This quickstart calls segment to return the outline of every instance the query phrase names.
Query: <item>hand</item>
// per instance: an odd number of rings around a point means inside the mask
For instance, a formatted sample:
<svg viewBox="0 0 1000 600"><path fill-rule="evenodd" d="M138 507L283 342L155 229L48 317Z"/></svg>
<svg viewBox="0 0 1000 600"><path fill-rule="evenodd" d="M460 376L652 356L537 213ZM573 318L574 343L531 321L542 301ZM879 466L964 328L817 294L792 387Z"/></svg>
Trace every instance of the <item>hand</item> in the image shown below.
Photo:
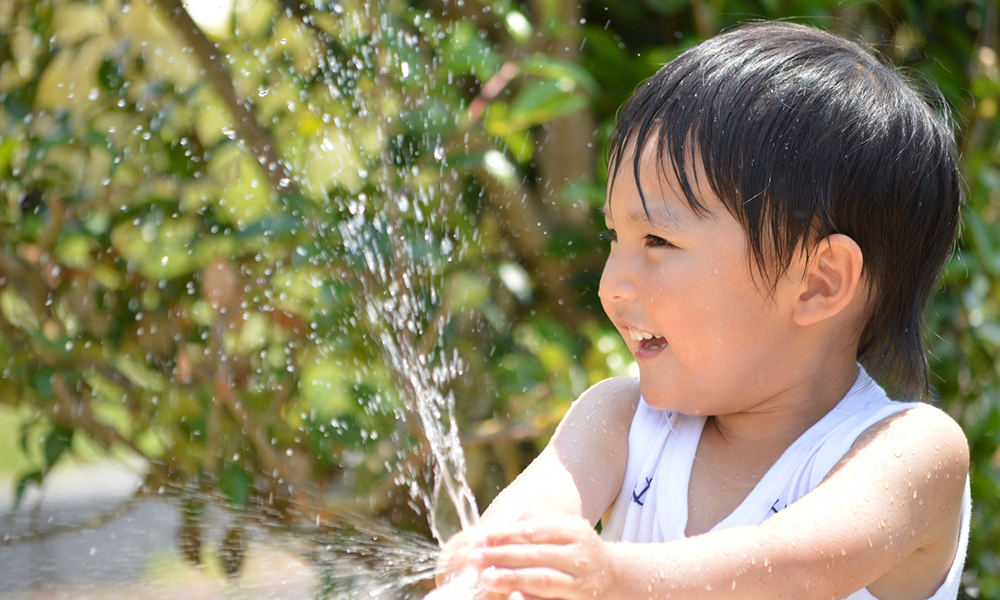
<svg viewBox="0 0 1000 600"><path fill-rule="evenodd" d="M435 573L435 586L441 587L459 573L468 567L468 559L473 546L474 534L463 530L452 536L445 544L438 558Z"/></svg>
<svg viewBox="0 0 1000 600"><path fill-rule="evenodd" d="M469 564L480 571L480 585L487 591L504 595L512 600L524 598L538 598L568 600L609 599L614 588L615 576L608 546L598 536L591 525L583 519L558 513L538 514L527 513L517 523L501 528L494 528L484 533L481 544L475 544L468 556Z"/></svg>
<svg viewBox="0 0 1000 600"><path fill-rule="evenodd" d="M483 544L482 538L484 526L477 526L468 530L460 531L449 539L442 549L438 559L435 574L435 582L436 588L444 593L443 599L454 597L455 590L444 592L448 583L456 584L458 579L464 572L473 569L468 560L470 553L474 548ZM508 596L485 591L475 594L475 600L508 600ZM459 584L462 591L458 595L465 594L464 584Z"/></svg>

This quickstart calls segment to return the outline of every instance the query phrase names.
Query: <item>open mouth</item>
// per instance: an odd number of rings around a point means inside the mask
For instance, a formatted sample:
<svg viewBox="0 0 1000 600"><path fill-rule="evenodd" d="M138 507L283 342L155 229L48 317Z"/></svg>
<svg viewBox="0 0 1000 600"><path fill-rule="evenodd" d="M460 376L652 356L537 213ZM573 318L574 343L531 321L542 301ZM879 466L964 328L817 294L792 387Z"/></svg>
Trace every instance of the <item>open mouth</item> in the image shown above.
<svg viewBox="0 0 1000 600"><path fill-rule="evenodd" d="M635 341L639 342L642 349L657 350L667 347L667 342L665 338L645 331L629 327L628 329L630 338Z"/></svg>

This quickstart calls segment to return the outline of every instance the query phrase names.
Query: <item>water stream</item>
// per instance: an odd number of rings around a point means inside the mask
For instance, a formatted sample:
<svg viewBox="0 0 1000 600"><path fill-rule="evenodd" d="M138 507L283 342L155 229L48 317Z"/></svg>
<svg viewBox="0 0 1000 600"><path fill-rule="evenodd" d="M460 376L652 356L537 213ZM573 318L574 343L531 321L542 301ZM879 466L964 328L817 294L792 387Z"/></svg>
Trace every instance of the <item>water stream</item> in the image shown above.
<svg viewBox="0 0 1000 600"><path fill-rule="evenodd" d="M364 317L398 383L405 410L396 413L400 421L415 419L432 460L430 491L412 477L408 481L411 496L423 506L432 534L441 545L455 532L439 521L442 512L454 512L462 529L475 525L480 517L475 498L466 479L466 465L455 415L455 396L440 391L464 371L461 356L442 347L439 334L451 315L442 310L424 329L431 303L441 294L433 285L442 279L431 264L418 265L411 240L415 235L428 240L430 232L414 232L377 214L372 216L363 204L351 203L350 210L352 217L341 224L340 230L348 253L362 257L366 269L361 275L364 303ZM353 573L366 572L368 581L379 582L366 592L370 598L396 591L433 576L439 548L419 539L384 529L379 531L364 531L350 538L341 550L349 557L365 557L367 561L347 561ZM472 598L477 589L475 574L469 571L426 597L441 600ZM357 591L340 590L349 597ZM390 257L380 253L389 247ZM433 286L423 290L421 284Z"/></svg>

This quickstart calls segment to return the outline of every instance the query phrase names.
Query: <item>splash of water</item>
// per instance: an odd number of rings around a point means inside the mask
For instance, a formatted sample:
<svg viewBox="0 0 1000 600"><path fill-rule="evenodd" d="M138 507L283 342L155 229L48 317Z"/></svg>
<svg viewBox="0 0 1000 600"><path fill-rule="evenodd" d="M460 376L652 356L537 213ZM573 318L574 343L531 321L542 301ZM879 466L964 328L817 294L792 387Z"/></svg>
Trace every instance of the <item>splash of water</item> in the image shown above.
<svg viewBox="0 0 1000 600"><path fill-rule="evenodd" d="M432 459L432 491L428 494L414 481L410 482L411 495L423 503L432 534L442 545L450 535L439 521L440 503L446 499L455 510L462 530L474 526L480 518L476 502L465 475L466 466L455 415L455 397L440 391L463 371L463 364L457 352L447 353L441 345L440 333L449 318L446 307L437 306L438 317L427 326L423 322L432 310L441 276L432 265L419 263L404 227L378 215L370 216L364 204L352 203L349 209L352 216L340 225L346 252L360 258L365 268L360 277L364 299L363 315L389 366L397 377L405 410L395 414L401 421L415 416ZM345 597L354 599L365 588L367 597L380 597L390 592L432 577L440 550L438 546L406 536L354 537L345 547L346 555L365 559L345 561L346 569L369 584L355 587ZM473 598L479 590L475 572L467 570L427 596L436 600L455 600ZM422 286L415 280L421 275L431 294L420 294Z"/></svg>
<svg viewBox="0 0 1000 600"><path fill-rule="evenodd" d="M346 254L357 258L362 295L360 315L393 375L404 409L395 411L397 421L417 424L430 460L430 492L413 472L397 478L397 483L407 484L412 499L423 506L432 535L441 545L452 535L454 523L446 523L443 514L453 509L462 530L474 526L479 520L479 509L466 477L466 465L455 415L455 397L442 391L465 370L458 352L448 352L440 337L451 315L441 296L445 264L452 259L456 247L446 234L438 240L432 231L435 184L417 191L412 198L394 189L390 182L405 179L392 177L388 165L398 164L388 150L376 172L364 174L379 182L378 187L385 206L372 202L363 193L345 207L350 216L338 225ZM344 547L347 569L369 582L368 597L387 597L407 586L433 577L440 547L400 532L370 531L350 538ZM393 34L377 3L364 3L363 11L372 28L372 37L362 59L375 73L383 73L379 60L381 39ZM429 596L441 600L473 599L478 589L474 572L462 574ZM379 107L360 87L350 91L359 113L379 114ZM396 211L414 217L412 226L389 215ZM432 75L425 71L422 82L409 82L409 86L430 86ZM403 43L415 48L419 41L417 36L402 36ZM444 156L438 139L432 156L439 163ZM403 80L410 75L407 61L401 65ZM331 95L342 93L331 82ZM357 585L346 597L359 593Z"/></svg>
<svg viewBox="0 0 1000 600"><path fill-rule="evenodd" d="M475 500L465 476L465 461L454 413L454 395L440 392L448 382L461 374L463 366L457 352L448 357L440 347L438 334L448 316L444 311L428 332L421 325L421 317L428 312L427 302L417 294L411 267L417 264L412 244L405 243L405 233L396 225L377 216L369 220L363 206L354 204L352 217L341 224L341 231L347 251L363 257L368 272L361 279L366 301L364 311L370 330L375 334L393 372L398 376L406 409L399 417L416 416L433 458L433 491L431 495L421 494L435 538L442 542L448 538L437 522L435 507L444 491L457 511L461 527L465 529L477 524L479 515ZM384 239L390 240L392 256L390 261L377 250ZM438 364L433 364L429 357L435 353L440 357Z"/></svg>
<svg viewBox="0 0 1000 600"><path fill-rule="evenodd" d="M373 598L391 598L405 596L405 590L421 584L434 576L437 559L440 551L437 545L422 536L399 530L359 515L351 519L350 527L343 527L327 534L320 544L324 552L314 558L327 575L326 593L340 600L369 600Z"/></svg>

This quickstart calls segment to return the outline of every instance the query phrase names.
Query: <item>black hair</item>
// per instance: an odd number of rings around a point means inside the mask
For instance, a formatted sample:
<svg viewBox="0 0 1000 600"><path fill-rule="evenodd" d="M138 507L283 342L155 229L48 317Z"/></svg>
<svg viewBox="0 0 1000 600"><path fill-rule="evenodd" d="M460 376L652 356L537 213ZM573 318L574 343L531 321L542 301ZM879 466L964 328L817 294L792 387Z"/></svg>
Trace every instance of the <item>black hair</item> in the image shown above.
<svg viewBox="0 0 1000 600"><path fill-rule="evenodd" d="M813 243L837 232L857 242L864 256L863 271L871 295L859 338L858 361L894 395L925 397L930 391L922 334L923 312L953 246L964 189L951 125L940 93L935 91L934 107L899 75L857 44L815 28L783 22L762 22L738 26L683 53L641 86L621 109L608 153L612 183L629 155L637 187L641 158L654 144L661 176L673 172L690 207L698 214L708 213L695 192L699 182L695 165L700 162L708 185L747 233L751 264L775 286L799 249L808 252Z"/></svg>

